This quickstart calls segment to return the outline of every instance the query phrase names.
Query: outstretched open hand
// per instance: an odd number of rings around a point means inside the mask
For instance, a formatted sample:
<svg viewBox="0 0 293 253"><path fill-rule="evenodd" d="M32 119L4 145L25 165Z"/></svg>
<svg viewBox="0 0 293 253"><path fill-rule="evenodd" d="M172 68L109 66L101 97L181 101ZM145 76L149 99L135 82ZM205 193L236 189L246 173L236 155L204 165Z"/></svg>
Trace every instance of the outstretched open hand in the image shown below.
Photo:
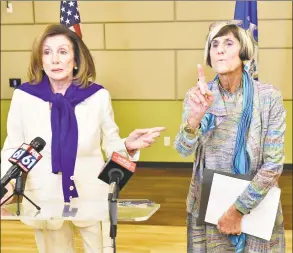
<svg viewBox="0 0 293 253"><path fill-rule="evenodd" d="M125 142L125 145L128 151L130 151L149 147L155 142L155 138L159 137L160 136L160 132L165 130L167 128L163 127L153 127L155 128L137 129L130 133Z"/></svg>

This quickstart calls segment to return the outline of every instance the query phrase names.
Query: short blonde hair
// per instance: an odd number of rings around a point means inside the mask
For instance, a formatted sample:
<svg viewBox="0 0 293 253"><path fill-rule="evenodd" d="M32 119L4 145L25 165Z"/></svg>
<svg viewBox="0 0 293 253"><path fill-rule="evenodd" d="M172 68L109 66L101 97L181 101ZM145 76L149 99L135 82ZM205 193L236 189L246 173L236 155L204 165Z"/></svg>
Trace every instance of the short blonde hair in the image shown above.
<svg viewBox="0 0 293 253"><path fill-rule="evenodd" d="M96 74L94 62L90 52L87 47L77 34L66 27L62 25L58 24L54 24L46 27L46 28L35 40L33 45L28 73L29 82L32 84L36 84L40 82L45 74L42 68L42 64L43 44L47 37L53 37L59 35L63 35L72 43L74 52L74 59L78 70L73 69L73 80L76 85L79 85L84 88L90 85L89 79L95 80Z"/></svg>
<svg viewBox="0 0 293 253"><path fill-rule="evenodd" d="M210 30L206 41L204 53L204 63L212 68L211 64L210 53L211 43L215 38L223 36L232 33L235 37L240 43L240 47L241 45L239 56L242 61L247 61L251 60L254 54L254 44L251 37L244 29L239 26L239 21L235 20L231 21L229 21L213 23L210 27Z"/></svg>

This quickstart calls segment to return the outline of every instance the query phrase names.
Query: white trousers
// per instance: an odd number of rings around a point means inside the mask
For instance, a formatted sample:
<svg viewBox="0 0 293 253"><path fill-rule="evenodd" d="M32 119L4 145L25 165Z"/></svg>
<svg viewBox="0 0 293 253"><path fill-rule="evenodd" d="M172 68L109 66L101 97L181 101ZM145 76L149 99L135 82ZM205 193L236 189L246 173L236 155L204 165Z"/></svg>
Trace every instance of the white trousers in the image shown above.
<svg viewBox="0 0 293 253"><path fill-rule="evenodd" d="M40 253L74 253L74 226L71 221L65 221L60 229L56 230L47 230L35 229L35 234L36 242L38 249ZM85 253L113 253L112 241L109 235L110 223L98 222L96 225L88 227L79 227L75 226L79 232L81 236Z"/></svg>

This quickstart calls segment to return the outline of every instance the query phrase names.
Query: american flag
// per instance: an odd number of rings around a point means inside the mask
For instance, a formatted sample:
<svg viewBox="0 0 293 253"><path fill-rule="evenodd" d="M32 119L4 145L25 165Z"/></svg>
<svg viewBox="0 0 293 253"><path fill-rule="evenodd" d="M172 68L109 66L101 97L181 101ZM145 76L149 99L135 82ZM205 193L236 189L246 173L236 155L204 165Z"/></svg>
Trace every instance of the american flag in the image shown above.
<svg viewBox="0 0 293 253"><path fill-rule="evenodd" d="M60 8L60 24L62 24L74 31L81 39L82 37L82 35L80 27L81 19L80 21L80 16L79 12L78 5L77 1L61 1Z"/></svg>

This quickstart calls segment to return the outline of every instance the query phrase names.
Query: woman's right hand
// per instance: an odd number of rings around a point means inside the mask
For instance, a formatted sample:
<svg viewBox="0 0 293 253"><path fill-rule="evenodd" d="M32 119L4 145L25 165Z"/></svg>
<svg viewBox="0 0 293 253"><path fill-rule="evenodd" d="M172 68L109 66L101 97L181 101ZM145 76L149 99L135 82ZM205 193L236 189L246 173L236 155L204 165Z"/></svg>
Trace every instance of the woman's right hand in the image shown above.
<svg viewBox="0 0 293 253"><path fill-rule="evenodd" d="M190 109L189 111L189 115L187 119L189 125L195 129L199 126L201 120L210 106L211 106L214 100L214 97L212 93L208 88L208 86L205 80L205 76L203 68L200 64L197 65L198 71L198 81L195 87L191 88L188 93L187 95L188 97L188 101Z"/></svg>

